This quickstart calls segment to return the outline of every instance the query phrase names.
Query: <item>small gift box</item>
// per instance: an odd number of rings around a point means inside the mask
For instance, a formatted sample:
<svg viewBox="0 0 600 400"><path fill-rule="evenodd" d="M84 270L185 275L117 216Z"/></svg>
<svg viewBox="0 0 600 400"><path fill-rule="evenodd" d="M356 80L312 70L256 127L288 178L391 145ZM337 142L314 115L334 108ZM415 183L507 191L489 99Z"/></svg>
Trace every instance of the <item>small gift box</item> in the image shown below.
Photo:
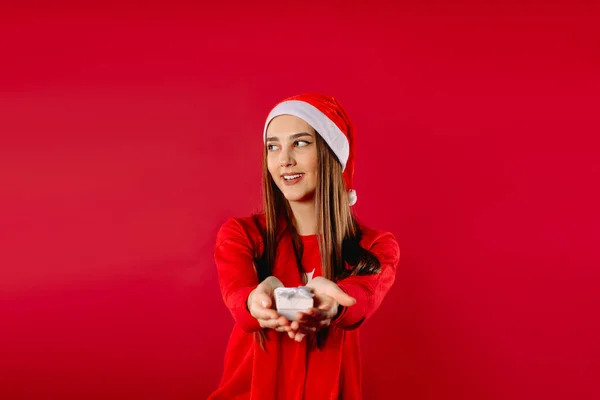
<svg viewBox="0 0 600 400"><path fill-rule="evenodd" d="M277 311L280 315L285 316L290 321L296 320L296 312L304 312L313 307L314 301L313 299L314 295L309 288L302 286L294 288L276 288L274 292Z"/></svg>

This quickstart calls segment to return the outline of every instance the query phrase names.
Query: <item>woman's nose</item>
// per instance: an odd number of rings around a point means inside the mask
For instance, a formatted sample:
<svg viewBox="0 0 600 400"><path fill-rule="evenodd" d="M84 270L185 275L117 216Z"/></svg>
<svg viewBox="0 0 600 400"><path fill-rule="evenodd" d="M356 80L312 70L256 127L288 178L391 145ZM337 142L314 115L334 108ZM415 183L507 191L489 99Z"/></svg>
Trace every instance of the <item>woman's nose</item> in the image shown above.
<svg viewBox="0 0 600 400"><path fill-rule="evenodd" d="M285 166L293 165L293 158L290 152L290 150L286 149L282 149L279 156L279 162L280 166L284 167Z"/></svg>

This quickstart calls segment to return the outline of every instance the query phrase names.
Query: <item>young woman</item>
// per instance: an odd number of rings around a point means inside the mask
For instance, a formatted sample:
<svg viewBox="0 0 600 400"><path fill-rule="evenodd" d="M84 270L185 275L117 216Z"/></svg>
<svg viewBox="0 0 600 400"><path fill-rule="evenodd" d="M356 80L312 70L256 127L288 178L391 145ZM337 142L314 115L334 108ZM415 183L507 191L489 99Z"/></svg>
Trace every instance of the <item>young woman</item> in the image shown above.
<svg viewBox="0 0 600 400"><path fill-rule="evenodd" d="M215 257L222 296L235 321L224 361L224 372L219 386L209 399L310 399L362 399L361 364L358 329L378 308L394 281L400 252L397 242L392 234L363 226L354 216L351 207L357 200L353 188L354 152L354 128L341 104L334 97L308 93L288 98L276 105L269 114L264 129L264 163L263 172L264 212L244 218L229 218L217 234ZM277 313L274 298L275 288L306 286L314 293L314 307L297 315L297 320L290 321Z"/></svg>

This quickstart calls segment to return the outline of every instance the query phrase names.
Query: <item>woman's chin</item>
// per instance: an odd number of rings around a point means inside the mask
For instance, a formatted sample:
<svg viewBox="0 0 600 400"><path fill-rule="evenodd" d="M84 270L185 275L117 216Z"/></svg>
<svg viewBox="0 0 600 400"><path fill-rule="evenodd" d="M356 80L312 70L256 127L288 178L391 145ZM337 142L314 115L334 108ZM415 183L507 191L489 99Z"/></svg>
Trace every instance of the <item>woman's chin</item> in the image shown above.
<svg viewBox="0 0 600 400"><path fill-rule="evenodd" d="M289 203L294 203L298 204L303 203L310 203L314 202L314 194L307 194L303 195L284 195L284 196Z"/></svg>

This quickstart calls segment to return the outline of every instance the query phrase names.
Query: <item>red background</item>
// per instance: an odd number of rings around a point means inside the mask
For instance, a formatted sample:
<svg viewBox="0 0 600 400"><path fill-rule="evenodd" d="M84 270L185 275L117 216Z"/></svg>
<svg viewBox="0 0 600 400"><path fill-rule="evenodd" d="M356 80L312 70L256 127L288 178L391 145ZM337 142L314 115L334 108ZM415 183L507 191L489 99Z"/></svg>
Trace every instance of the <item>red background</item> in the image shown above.
<svg viewBox="0 0 600 400"><path fill-rule="evenodd" d="M566 1L513 5L443 4L416 2L395 7L371 0L368 4L242 6L221 2L202 8L174 4L93 6L21 3L0 15L0 399L78 398L175 399L205 398L217 385L232 321L220 297L212 255L216 230L228 216L244 216L260 208L261 128L268 109L285 96L308 90L326 91L339 97L357 125L359 149L356 168L357 216L372 226L394 232L403 250L396 284L376 316L362 328L366 399L596 399L600 397L599 246L600 233L599 80L598 8Z"/></svg>

